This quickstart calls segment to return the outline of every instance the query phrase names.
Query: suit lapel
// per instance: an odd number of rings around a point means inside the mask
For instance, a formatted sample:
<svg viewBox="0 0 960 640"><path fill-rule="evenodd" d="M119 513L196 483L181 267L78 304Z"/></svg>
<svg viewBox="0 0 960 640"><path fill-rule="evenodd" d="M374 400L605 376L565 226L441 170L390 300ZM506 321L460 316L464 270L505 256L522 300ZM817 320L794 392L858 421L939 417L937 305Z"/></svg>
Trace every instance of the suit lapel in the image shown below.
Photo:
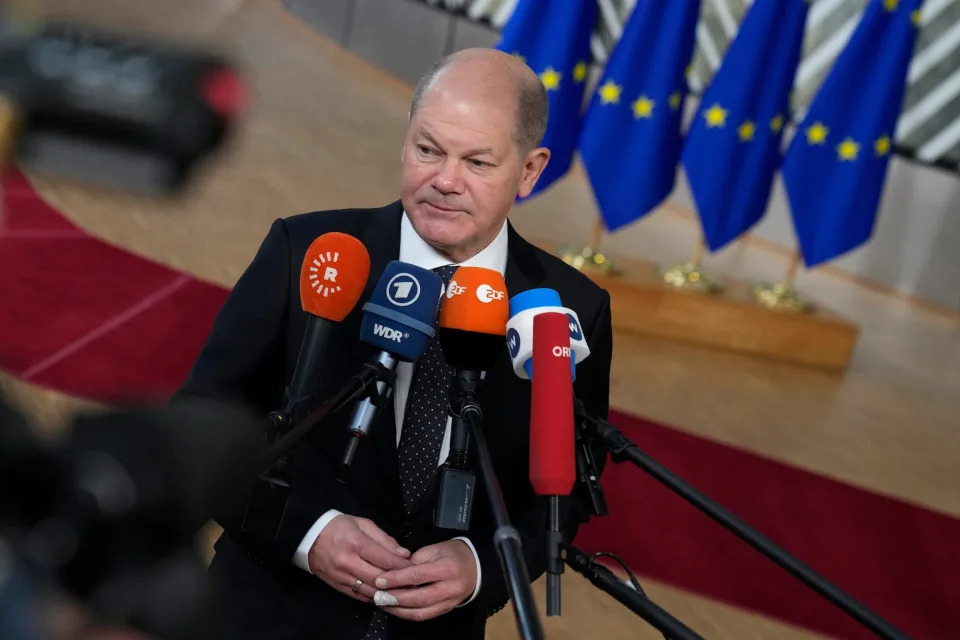
<svg viewBox="0 0 960 640"><path fill-rule="evenodd" d="M543 268L539 263L534 247L525 240L517 233L512 225L508 223L508 257L505 275L505 281L507 288L508 296L513 296L524 291L541 286L546 278L546 274Z"/></svg>

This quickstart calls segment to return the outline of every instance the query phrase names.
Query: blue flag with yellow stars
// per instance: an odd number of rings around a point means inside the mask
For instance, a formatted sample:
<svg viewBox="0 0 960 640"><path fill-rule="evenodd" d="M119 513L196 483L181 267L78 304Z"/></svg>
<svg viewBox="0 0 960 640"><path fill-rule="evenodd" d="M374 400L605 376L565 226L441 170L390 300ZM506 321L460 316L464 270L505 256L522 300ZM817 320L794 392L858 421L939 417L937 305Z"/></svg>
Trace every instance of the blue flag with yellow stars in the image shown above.
<svg viewBox="0 0 960 640"><path fill-rule="evenodd" d="M580 139L580 153L606 227L613 230L640 218L662 202L673 189L680 152L683 105L687 89L685 73L692 57L700 0L638 0L620 39L612 53L586 115Z"/></svg>
<svg viewBox="0 0 960 640"><path fill-rule="evenodd" d="M920 0L871 0L847 46L837 59L799 127L783 161L783 177L801 252L807 266L813 266L840 255L860 245L871 236L888 164L895 127L902 105L908 68L920 22Z"/></svg>
<svg viewBox="0 0 960 640"><path fill-rule="evenodd" d="M789 113L789 97L800 58L808 6L807 0L756 0L749 10L710 85L705 91L685 141L682 158L707 245L712 250L718 250L753 226L764 215L779 161L782 130Z"/></svg>
<svg viewBox="0 0 960 640"><path fill-rule="evenodd" d="M520 0L504 29L497 49L520 57L540 78L546 90L549 103L548 124L542 145L550 149L551 157L530 196L543 190L567 173L572 162L580 129L585 86L590 62L590 39L595 26L597 3L593 0Z"/></svg>

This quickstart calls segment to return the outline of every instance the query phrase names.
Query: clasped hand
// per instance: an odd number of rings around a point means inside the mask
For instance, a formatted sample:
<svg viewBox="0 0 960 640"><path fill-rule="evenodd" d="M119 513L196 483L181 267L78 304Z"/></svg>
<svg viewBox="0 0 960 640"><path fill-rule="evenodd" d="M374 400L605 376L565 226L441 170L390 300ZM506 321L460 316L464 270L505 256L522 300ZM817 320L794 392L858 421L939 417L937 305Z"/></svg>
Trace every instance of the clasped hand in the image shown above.
<svg viewBox="0 0 960 640"><path fill-rule="evenodd" d="M477 580L476 566L473 554L467 544L459 540L451 540L424 547L412 554L370 520L343 514L336 517L324 528L310 550L309 561L310 571L339 592L364 602L375 601L385 611L399 618L416 621L424 621L446 613L468 598L474 591ZM358 579L362 584L354 590Z"/></svg>

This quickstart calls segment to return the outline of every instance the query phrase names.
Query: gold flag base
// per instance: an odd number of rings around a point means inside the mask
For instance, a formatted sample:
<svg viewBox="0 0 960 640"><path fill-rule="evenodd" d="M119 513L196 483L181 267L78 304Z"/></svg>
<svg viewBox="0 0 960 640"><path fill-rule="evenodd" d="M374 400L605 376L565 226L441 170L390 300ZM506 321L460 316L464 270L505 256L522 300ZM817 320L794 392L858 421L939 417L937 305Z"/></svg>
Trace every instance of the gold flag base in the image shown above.
<svg viewBox="0 0 960 640"><path fill-rule="evenodd" d="M754 296L758 303L768 308L797 312L809 312L813 310L813 304L802 296L787 283L780 283L775 285L767 284L753 287Z"/></svg>
<svg viewBox="0 0 960 640"><path fill-rule="evenodd" d="M598 250L601 241L605 230L602 219L598 218L593 226L589 243L585 246L579 248L561 247L556 254L565 262L580 271L585 273L599 275L618 275L622 272L609 260L608 256Z"/></svg>
<svg viewBox="0 0 960 640"><path fill-rule="evenodd" d="M586 246L579 249L567 248L561 248L558 254L563 261L580 271L603 275L617 275L621 272L612 261L603 253L595 250L591 246Z"/></svg>
<svg viewBox="0 0 960 640"><path fill-rule="evenodd" d="M665 282L679 289L704 293L712 293L720 291L720 286L705 275L699 263L690 261L680 264L665 270L661 267L660 274Z"/></svg>

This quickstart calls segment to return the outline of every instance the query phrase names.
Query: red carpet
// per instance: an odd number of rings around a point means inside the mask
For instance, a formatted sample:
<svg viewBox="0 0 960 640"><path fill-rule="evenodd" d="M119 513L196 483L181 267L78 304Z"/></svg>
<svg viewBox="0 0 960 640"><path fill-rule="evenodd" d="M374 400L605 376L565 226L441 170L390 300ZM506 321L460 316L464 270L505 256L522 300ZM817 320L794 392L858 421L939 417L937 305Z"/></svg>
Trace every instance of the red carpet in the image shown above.
<svg viewBox="0 0 960 640"><path fill-rule="evenodd" d="M164 397L184 379L212 324L213 318L225 299L226 291L98 240L73 225L41 200L21 174L14 172L5 178L6 191L0 235L0 368L33 383L85 397L107 401Z"/></svg>
<svg viewBox="0 0 960 640"><path fill-rule="evenodd" d="M960 520L847 485L746 452L626 414L615 413L609 418L640 448L913 638L943 639L960 637ZM607 550L619 554L639 573L736 605L755 610L827 634L848 638L876 637L717 524L631 464L609 464L603 475L611 515L591 522L579 534L577 544L588 551Z"/></svg>
<svg viewBox="0 0 960 640"><path fill-rule="evenodd" d="M8 179L6 218L0 232L0 367L32 382L76 395L103 401L166 396L181 383L204 339L227 291L106 244L81 231L40 200L26 181L16 174ZM960 638L960 521L635 417L617 413L610 419L643 449L913 637L935 639ZM610 464L603 477L612 517L585 525L577 541L586 551L607 550L620 554L639 573L717 599L838 637L873 637L808 589L634 467Z"/></svg>

